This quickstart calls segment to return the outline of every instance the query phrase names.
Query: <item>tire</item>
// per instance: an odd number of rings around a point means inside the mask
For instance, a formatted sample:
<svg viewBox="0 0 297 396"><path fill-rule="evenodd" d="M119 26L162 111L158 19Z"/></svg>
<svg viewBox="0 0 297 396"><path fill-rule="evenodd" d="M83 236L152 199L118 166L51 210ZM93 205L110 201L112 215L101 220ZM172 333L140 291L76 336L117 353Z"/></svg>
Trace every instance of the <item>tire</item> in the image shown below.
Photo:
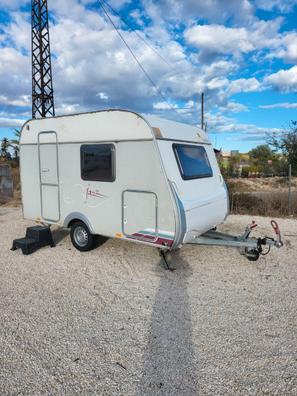
<svg viewBox="0 0 297 396"><path fill-rule="evenodd" d="M82 252L84 252L89 251L93 249L95 245L95 235L91 234L86 224L81 221L76 221L78 222L73 223L71 227L70 234L71 240L74 247L78 250Z"/></svg>

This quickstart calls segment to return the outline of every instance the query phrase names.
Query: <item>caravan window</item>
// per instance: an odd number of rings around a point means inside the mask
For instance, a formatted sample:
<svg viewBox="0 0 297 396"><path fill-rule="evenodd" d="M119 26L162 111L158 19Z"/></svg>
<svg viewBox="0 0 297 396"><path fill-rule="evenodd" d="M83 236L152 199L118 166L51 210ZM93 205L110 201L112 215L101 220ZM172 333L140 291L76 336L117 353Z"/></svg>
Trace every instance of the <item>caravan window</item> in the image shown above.
<svg viewBox="0 0 297 396"><path fill-rule="evenodd" d="M207 155L205 148L201 146L188 145L180 144L173 144L173 148L180 171L182 178L186 180L201 178L212 177L213 173Z"/></svg>
<svg viewBox="0 0 297 396"><path fill-rule="evenodd" d="M114 167L115 159L115 148L113 144L93 144L89 145L81 145L81 179L91 181L96 181L111 182L115 180L115 165Z"/></svg>

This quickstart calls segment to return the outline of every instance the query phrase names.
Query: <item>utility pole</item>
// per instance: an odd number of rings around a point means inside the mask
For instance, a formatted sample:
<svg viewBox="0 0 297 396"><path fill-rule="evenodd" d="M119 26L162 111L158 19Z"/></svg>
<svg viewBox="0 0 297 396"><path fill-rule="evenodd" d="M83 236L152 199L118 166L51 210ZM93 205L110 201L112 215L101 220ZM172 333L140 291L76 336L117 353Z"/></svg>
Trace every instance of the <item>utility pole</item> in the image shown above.
<svg viewBox="0 0 297 396"><path fill-rule="evenodd" d="M204 92L202 92L201 95L201 129L204 130Z"/></svg>
<svg viewBox="0 0 297 396"><path fill-rule="evenodd" d="M47 0L31 0L31 18L32 28L31 32L32 42L32 118L52 116L55 116L54 97L53 91L51 63L50 42L48 20L48 11Z"/></svg>

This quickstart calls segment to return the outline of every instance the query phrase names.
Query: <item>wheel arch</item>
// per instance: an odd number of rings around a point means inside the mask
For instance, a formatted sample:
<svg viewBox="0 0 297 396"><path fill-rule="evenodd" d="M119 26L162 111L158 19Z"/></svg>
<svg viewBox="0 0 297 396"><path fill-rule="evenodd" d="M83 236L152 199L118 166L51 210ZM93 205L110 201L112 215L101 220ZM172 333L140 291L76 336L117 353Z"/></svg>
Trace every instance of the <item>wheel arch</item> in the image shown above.
<svg viewBox="0 0 297 396"><path fill-rule="evenodd" d="M63 224L65 228L70 228L73 223L77 221L81 221L86 224L86 225L89 229L90 233L94 234L94 230L88 218L83 214L79 212L73 212L67 216L64 221L64 224Z"/></svg>

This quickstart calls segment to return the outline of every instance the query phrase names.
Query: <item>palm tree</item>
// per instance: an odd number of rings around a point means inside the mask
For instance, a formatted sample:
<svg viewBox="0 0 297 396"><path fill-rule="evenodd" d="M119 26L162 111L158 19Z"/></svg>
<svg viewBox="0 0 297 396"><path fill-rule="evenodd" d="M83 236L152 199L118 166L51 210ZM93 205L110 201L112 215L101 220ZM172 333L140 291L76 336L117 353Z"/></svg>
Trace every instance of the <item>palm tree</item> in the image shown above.
<svg viewBox="0 0 297 396"><path fill-rule="evenodd" d="M10 142L10 147L14 148L13 149L15 159L18 159L19 155L19 143L20 139L21 131L17 129L14 130L15 139L11 139Z"/></svg>
<svg viewBox="0 0 297 396"><path fill-rule="evenodd" d="M8 159L10 156L10 154L8 150L10 146L10 142L9 142L8 138L4 137L2 140L1 145L1 156L5 158L6 159Z"/></svg>
<svg viewBox="0 0 297 396"><path fill-rule="evenodd" d="M10 140L11 143L17 145L19 145L20 135L21 137L21 131L17 129L14 130L14 134L16 138L17 139L14 139Z"/></svg>

